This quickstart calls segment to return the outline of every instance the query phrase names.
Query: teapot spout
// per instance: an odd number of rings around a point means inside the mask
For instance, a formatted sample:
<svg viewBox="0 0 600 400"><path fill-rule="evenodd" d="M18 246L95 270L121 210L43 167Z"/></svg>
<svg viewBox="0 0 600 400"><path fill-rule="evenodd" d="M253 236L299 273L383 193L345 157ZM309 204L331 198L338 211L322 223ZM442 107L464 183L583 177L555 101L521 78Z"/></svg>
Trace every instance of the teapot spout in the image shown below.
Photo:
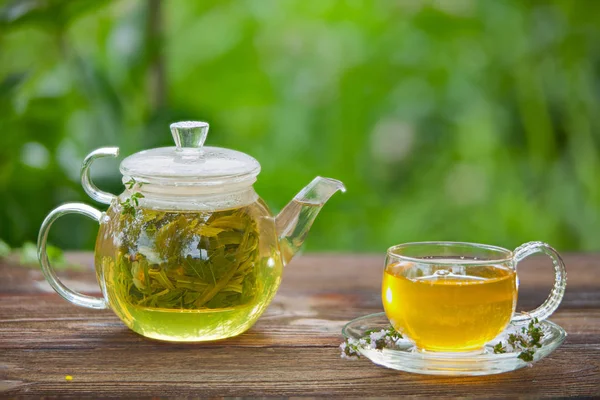
<svg viewBox="0 0 600 400"><path fill-rule="evenodd" d="M279 240L281 255L284 265L288 263L301 247L316 217L325 203L339 190L345 193L346 189L342 182L329 178L317 177L312 181L295 196L291 202L286 205L276 217L275 223Z"/></svg>

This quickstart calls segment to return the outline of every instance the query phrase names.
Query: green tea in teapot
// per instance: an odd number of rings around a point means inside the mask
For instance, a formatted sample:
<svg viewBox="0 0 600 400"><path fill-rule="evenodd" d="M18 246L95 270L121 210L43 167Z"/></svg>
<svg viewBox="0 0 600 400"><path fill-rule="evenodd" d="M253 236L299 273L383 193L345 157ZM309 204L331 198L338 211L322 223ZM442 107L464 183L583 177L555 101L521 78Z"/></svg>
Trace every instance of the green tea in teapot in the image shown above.
<svg viewBox="0 0 600 400"><path fill-rule="evenodd" d="M255 204L236 209L212 212L184 211L163 211L141 208L136 209L125 204L120 213L111 213L111 223L120 225L108 230L121 233L115 238L100 232L96 252L106 284L105 289L115 311L132 329L150 337L171 340L184 340L193 332L190 340L197 336L205 338L223 336L223 330L236 330L255 312L261 312L272 297L272 289L278 287L272 281L280 276L265 264L269 258L259 252L259 226L256 221L260 211L260 204Z"/></svg>
<svg viewBox="0 0 600 400"><path fill-rule="evenodd" d="M237 335L249 329L266 309L279 287L283 268L299 250L320 210L333 194L346 189L341 182L331 178L317 177L307 185L275 216L252 187L260 171L260 163L250 155L234 150L204 145L208 131L208 123L200 121L182 121L169 125L175 146L143 150L125 158L119 167L126 190L118 196L101 190L92 181L89 168L96 158L118 156L118 147L96 149L86 157L82 164L81 179L85 192L99 202L110 206L105 213L83 203L63 204L49 213L39 230L38 251L41 268L48 282L63 298L76 305L96 309L110 308L132 330L146 337L169 341L192 342L222 339ZM100 226L95 247L95 269L103 297L86 295L67 288L58 278L48 259L46 242L50 228L57 218L72 213L83 215L98 222Z"/></svg>

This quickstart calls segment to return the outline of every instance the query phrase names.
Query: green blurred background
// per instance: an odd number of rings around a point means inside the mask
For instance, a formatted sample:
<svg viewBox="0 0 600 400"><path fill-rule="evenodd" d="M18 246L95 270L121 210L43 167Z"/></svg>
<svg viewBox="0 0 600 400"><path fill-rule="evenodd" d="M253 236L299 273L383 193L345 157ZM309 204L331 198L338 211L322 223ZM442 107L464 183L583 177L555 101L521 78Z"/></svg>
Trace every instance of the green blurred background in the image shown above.
<svg viewBox="0 0 600 400"><path fill-rule="evenodd" d="M276 212L317 174L344 181L349 192L334 197L321 213L306 243L308 251L382 252L393 243L421 240L459 240L492 243L512 248L528 240L545 240L561 250L600 251L600 1L486 1L464 0L344 1L310 0L168 1L26 0L3 2L0 8L0 238L14 247L35 239L43 218L53 208L66 201L92 202L82 191L79 180L80 164L86 154L101 146L120 146L122 157L150 147L172 145L168 124L178 120L205 120L212 125L206 144L236 149L253 155L263 166L255 188ZM92 249L97 226L82 218L68 217L53 229L50 241L63 248ZM122 192L117 160L102 160L94 164L93 177L99 187L114 193Z"/></svg>

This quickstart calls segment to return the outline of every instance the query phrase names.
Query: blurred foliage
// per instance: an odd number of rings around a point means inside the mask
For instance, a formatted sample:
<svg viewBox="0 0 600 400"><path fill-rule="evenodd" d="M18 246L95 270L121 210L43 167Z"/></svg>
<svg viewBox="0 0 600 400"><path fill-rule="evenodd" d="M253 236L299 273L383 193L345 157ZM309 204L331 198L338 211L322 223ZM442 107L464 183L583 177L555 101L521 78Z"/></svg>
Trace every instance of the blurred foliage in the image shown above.
<svg viewBox="0 0 600 400"><path fill-rule="evenodd" d="M600 250L600 118L600 1L501 1L447 0L360 1L254 0L170 1L25 0L4 2L0 9L0 237L13 247L35 239L44 216L62 201L89 201L79 185L79 167L86 154L98 147L117 145L124 156L146 148L172 144L167 124L180 119L206 120L212 125L207 144L237 149L255 156L263 166L255 188L276 212L317 174L342 179L349 192L334 197L320 215L306 244L310 250L381 251L392 244L416 240L461 240L491 243L511 247L529 240L544 240L563 250ZM97 227L80 219L65 218L51 231L51 240L60 247L92 249ZM92 176L101 188L117 193L123 189L115 160L96 162Z"/></svg>
<svg viewBox="0 0 600 400"><path fill-rule="evenodd" d="M0 239L0 259L6 257L10 255L11 250L9 245L5 242Z"/></svg>
<svg viewBox="0 0 600 400"><path fill-rule="evenodd" d="M39 268L39 263L37 253L37 246L32 242L25 242L21 248L11 249L9 245L0 239L0 260L7 260L22 266L33 268ZM62 249L51 245L47 245L46 252L50 262L55 270L63 270L67 269L74 270L79 270L84 269L82 265L71 262L67 260Z"/></svg>

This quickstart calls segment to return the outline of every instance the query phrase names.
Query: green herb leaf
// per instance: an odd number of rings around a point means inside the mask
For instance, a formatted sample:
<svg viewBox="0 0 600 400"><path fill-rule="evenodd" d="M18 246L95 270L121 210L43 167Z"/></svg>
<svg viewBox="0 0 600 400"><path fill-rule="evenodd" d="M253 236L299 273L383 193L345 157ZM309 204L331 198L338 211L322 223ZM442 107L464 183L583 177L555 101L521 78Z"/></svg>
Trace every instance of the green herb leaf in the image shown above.
<svg viewBox="0 0 600 400"><path fill-rule="evenodd" d="M536 325L540 322L535 318L529 322L528 326L521 329L521 333L511 333L508 338L506 347L502 345L502 342L497 343L494 347L494 353L504 353L508 351L520 351L518 358L526 362L530 362L534 360L535 349L541 347L541 338L545 335L540 327Z"/></svg>
<svg viewBox="0 0 600 400"><path fill-rule="evenodd" d="M498 342L493 348L495 354L499 354L506 353L506 349L502 344L502 342Z"/></svg>
<svg viewBox="0 0 600 400"><path fill-rule="evenodd" d="M132 177L130 180L125 183L125 186L128 188L126 189L132 190L133 188L136 184L137 183L135 179Z"/></svg>
<svg viewBox="0 0 600 400"><path fill-rule="evenodd" d="M537 317L535 319L531 321L528 327L527 332L530 338L529 344L530 346L541 347L541 345L540 341L543 335L542 329L534 325L538 323L538 321Z"/></svg>
<svg viewBox="0 0 600 400"><path fill-rule="evenodd" d="M518 358L526 362L532 362L534 358L535 349L541 347L541 339L544 334L541 328L536 325L540 322L535 318L522 331L527 337L520 334L510 333L506 347L501 341L492 347L495 354L502 354L515 351L520 351ZM402 335L394 330L391 326L386 329L377 330L377 329L366 331L363 337L359 340L347 338L340 346L342 352L341 357L350 359L360 358L360 348L381 350L384 348L393 348L397 341L401 339Z"/></svg>
<svg viewBox="0 0 600 400"><path fill-rule="evenodd" d="M146 197L144 195L138 192L136 192L132 194L130 198L131 198L131 200L135 205L136 207L139 206L139 203L138 199Z"/></svg>
<svg viewBox="0 0 600 400"><path fill-rule="evenodd" d="M139 182L135 180L136 179L132 177L128 180L130 181L125 182L125 186L130 190L133 190L135 187L140 188L143 186L143 182Z"/></svg>
<svg viewBox="0 0 600 400"><path fill-rule="evenodd" d="M123 215L130 216L134 217L136 213L136 209L139 205L139 199L145 197L144 195L138 192L134 192L131 196L120 203L121 207L121 214Z"/></svg>
<svg viewBox="0 0 600 400"><path fill-rule="evenodd" d="M340 345L341 353L341 358L352 359L356 359L360 358L360 348L382 350L385 348L394 348L399 340L404 337L391 326L388 327L383 329L374 329L365 331L364 336L359 340L348 338Z"/></svg>
<svg viewBox="0 0 600 400"><path fill-rule="evenodd" d="M130 180L125 183L125 186L128 188L126 189L132 190L136 183L135 179L132 177Z"/></svg>
<svg viewBox="0 0 600 400"><path fill-rule="evenodd" d="M518 356L519 359L521 359L526 362L530 362L533 361L533 356L535 351L532 349L526 349L528 350L523 350Z"/></svg>

